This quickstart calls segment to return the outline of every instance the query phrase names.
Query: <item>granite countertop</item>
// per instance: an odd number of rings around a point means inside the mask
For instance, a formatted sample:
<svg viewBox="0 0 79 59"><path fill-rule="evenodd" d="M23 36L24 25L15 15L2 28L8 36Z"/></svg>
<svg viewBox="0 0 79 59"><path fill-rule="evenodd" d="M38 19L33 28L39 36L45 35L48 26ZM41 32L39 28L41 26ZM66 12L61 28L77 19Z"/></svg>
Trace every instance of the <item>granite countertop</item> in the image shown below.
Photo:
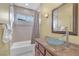
<svg viewBox="0 0 79 59"><path fill-rule="evenodd" d="M58 56L79 56L79 45L74 44L70 43L69 42L69 47L65 47L64 45L60 46L53 46L52 44L52 46L47 43L47 39L45 38L36 38L35 41L41 44L42 46L43 44L43 47L47 49L51 54Z"/></svg>

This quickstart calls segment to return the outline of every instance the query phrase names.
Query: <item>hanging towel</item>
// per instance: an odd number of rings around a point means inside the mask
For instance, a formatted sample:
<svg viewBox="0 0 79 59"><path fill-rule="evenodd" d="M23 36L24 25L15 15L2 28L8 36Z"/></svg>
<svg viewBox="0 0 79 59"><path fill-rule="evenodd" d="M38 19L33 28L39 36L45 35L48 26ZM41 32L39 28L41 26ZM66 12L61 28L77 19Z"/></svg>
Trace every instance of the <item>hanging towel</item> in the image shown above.
<svg viewBox="0 0 79 59"><path fill-rule="evenodd" d="M9 24L8 24L4 26L4 32L2 41L5 43L7 43L11 40L12 36L11 34L12 34L11 28Z"/></svg>

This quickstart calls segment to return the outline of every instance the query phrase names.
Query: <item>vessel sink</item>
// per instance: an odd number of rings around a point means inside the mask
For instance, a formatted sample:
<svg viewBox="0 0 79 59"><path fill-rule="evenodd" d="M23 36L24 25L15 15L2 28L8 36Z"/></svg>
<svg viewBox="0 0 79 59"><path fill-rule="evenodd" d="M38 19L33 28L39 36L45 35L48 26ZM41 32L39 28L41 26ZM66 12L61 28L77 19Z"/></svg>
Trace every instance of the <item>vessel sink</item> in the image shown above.
<svg viewBox="0 0 79 59"><path fill-rule="evenodd" d="M60 46L58 45L63 45L64 43L64 41L62 40L57 39L53 38L48 38L47 42L49 45Z"/></svg>

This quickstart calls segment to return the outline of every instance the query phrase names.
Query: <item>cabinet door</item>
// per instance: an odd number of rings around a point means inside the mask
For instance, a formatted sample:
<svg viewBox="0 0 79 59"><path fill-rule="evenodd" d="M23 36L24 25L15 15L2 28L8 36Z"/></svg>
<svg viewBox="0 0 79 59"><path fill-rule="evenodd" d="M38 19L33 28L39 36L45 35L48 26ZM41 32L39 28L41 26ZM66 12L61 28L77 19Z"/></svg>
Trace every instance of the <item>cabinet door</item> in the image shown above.
<svg viewBox="0 0 79 59"><path fill-rule="evenodd" d="M35 56L43 56L43 55L37 47L35 47Z"/></svg>
<svg viewBox="0 0 79 59"><path fill-rule="evenodd" d="M40 56L45 56L41 53L40 51Z"/></svg>
<svg viewBox="0 0 79 59"><path fill-rule="evenodd" d="M41 45L39 43L39 49L44 56L45 54L45 48Z"/></svg>
<svg viewBox="0 0 79 59"><path fill-rule="evenodd" d="M40 53L37 47L35 47L35 56L39 56L40 54Z"/></svg>
<svg viewBox="0 0 79 59"><path fill-rule="evenodd" d="M46 50L46 56L53 56L53 55Z"/></svg>

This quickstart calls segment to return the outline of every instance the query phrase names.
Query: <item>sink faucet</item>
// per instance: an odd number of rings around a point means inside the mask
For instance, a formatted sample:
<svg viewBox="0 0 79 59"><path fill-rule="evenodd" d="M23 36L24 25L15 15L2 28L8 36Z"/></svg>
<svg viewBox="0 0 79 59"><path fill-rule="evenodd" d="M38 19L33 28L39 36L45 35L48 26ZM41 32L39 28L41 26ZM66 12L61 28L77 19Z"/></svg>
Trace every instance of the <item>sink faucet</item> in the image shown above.
<svg viewBox="0 0 79 59"><path fill-rule="evenodd" d="M65 33L66 39L66 47L70 46L69 45L69 34L68 27L65 27L65 29L66 35Z"/></svg>
<svg viewBox="0 0 79 59"><path fill-rule="evenodd" d="M64 37L66 37L66 42L65 46L68 47L69 47L69 34L68 27L63 28L65 29L65 33L62 37L66 36Z"/></svg>

